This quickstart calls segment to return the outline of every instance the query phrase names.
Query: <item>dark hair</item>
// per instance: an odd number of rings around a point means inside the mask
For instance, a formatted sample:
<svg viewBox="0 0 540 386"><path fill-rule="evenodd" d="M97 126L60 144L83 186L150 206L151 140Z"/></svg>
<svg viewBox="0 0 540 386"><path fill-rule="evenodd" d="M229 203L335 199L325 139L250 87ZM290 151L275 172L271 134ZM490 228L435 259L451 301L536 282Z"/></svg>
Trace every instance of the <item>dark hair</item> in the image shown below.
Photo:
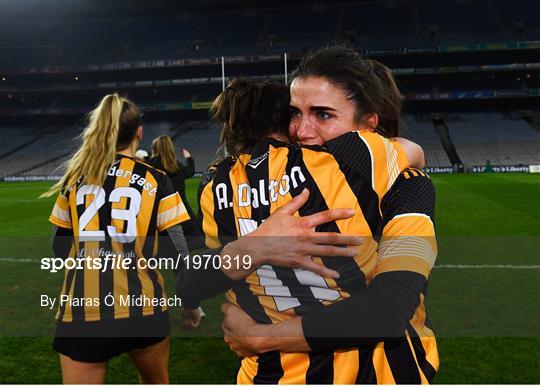
<svg viewBox="0 0 540 386"><path fill-rule="evenodd" d="M227 87L215 100L210 110L214 120L222 124L221 142L229 154L236 157L243 153L250 152L256 143L272 134L279 134L288 136L288 129L290 118L290 94L286 85L269 81L255 82L239 79L235 79Z"/></svg>
<svg viewBox="0 0 540 386"><path fill-rule="evenodd" d="M400 93L390 69L377 61L369 59L365 59L355 50L339 46L319 49L304 56L295 70L292 74L291 79L299 78L318 77L325 78L331 83L345 91L347 96L356 106L355 121L359 123L365 114L376 113L379 118L379 124L374 130L385 137L392 137L399 136L399 123L401 107L401 97Z"/></svg>
<svg viewBox="0 0 540 386"><path fill-rule="evenodd" d="M125 150L129 146L133 139L136 133L138 127L142 125L142 115L139 109L133 102L126 98L123 98L122 108L119 123L119 129L116 148L119 150Z"/></svg>

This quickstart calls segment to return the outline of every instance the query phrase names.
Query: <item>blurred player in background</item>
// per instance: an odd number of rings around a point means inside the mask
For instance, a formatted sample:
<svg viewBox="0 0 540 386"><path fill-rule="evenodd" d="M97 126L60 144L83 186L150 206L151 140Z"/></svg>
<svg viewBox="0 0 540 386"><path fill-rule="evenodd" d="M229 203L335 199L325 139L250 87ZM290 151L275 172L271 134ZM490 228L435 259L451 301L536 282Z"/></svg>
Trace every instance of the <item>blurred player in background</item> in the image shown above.
<svg viewBox="0 0 540 386"><path fill-rule="evenodd" d="M178 161L174 145L171 138L167 135L163 135L153 140L152 145L152 153L151 158L147 161L153 166L164 171L171 180L173 186L180 195L191 218L182 224L183 231L190 250L194 250L202 247L201 240L201 235L197 223L194 219L196 218L188 202L186 195L185 180L193 176L195 172L195 165L194 160L188 150L182 149L183 155L186 161L186 166Z"/></svg>
<svg viewBox="0 0 540 386"><path fill-rule="evenodd" d="M168 383L168 365L170 324L163 279L159 271L140 264L151 258L164 256L177 258L188 251L179 224L190 219L184 203L165 174L135 159L135 152L142 138L143 129L139 110L134 103L116 94L105 96L89 116L89 122L82 135L82 144L68 163L64 177L42 196L58 195L50 220L54 226L53 250L58 258L87 258L93 264L66 270L61 295L71 300L60 303L53 347L59 353L64 383L100 383L104 381L108 360L126 352L137 369L141 383ZM93 266L111 257L117 262L101 267ZM184 305L196 309L198 304ZM128 263L125 267L118 262Z"/></svg>

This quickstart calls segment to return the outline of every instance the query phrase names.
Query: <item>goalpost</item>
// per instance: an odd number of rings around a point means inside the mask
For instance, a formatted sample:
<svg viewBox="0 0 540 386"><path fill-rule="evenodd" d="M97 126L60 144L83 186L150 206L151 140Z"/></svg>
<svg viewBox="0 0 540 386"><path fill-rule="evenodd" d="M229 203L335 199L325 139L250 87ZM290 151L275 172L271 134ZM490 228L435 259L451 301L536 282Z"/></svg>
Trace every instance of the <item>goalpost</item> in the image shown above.
<svg viewBox="0 0 540 386"><path fill-rule="evenodd" d="M222 91L226 90L225 89L225 71L224 60L224 56L222 56L221 59L222 78Z"/></svg>
<svg viewBox="0 0 540 386"><path fill-rule="evenodd" d="M284 53L284 75L285 85L289 84L288 83L288 54L286 53Z"/></svg>

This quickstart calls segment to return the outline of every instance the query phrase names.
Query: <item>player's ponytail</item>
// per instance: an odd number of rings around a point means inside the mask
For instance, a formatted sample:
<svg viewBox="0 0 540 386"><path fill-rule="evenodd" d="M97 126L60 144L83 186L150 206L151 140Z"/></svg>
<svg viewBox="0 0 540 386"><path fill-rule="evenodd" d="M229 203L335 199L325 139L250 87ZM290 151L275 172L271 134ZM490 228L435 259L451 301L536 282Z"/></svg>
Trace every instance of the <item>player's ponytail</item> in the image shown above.
<svg viewBox="0 0 540 386"><path fill-rule="evenodd" d="M96 108L90 112L87 126L81 135L82 143L70 160L65 165L65 173L61 179L40 197L48 197L57 193L62 189L71 187L78 183L82 184L89 183L101 186L105 180L108 169L115 159L116 151L126 149L132 140L140 123L140 114L138 109L133 103L117 94L111 94L104 97Z"/></svg>
<svg viewBox="0 0 540 386"><path fill-rule="evenodd" d="M229 83L227 87L222 91L214 101L210 110L213 119L222 125L220 141L228 154L236 157L246 151L257 142L257 137L253 134L254 128L245 119L245 115L249 114L250 102L246 97L255 90L254 83L241 79L235 79Z"/></svg>
<svg viewBox="0 0 540 386"><path fill-rule="evenodd" d="M252 82L235 78L228 86L216 99L211 108L211 113L214 120L223 125L221 136L221 143L229 154L236 157L243 153L249 152L258 141L272 134L277 134L288 136L288 128L290 117L289 103L290 99L288 88L284 85L272 82Z"/></svg>
<svg viewBox="0 0 540 386"><path fill-rule="evenodd" d="M372 71L379 80L381 89L379 103L382 107L378 113L379 122L377 127L375 130L380 134L386 137L395 137L399 136L400 130L400 117L402 104L400 91L391 70L383 64L373 59L366 59L372 66Z"/></svg>

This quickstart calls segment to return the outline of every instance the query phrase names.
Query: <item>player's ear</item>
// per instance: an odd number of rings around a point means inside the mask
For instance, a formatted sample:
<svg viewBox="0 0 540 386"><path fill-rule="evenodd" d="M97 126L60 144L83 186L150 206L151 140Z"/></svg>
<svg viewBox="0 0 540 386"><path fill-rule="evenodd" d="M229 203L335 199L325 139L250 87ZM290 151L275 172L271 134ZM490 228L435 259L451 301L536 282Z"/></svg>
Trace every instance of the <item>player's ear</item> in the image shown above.
<svg viewBox="0 0 540 386"><path fill-rule="evenodd" d="M367 128L374 131L377 128L378 124L378 114L376 113L371 113L364 115L363 123L367 126Z"/></svg>
<svg viewBox="0 0 540 386"><path fill-rule="evenodd" d="M136 136L139 141L141 141L143 137L143 127L141 124L139 127L138 125Z"/></svg>
<svg viewBox="0 0 540 386"><path fill-rule="evenodd" d="M378 125L378 114L376 113L366 113L361 116L359 120L355 122L356 128L355 126L354 130L369 130L373 132L375 131Z"/></svg>

